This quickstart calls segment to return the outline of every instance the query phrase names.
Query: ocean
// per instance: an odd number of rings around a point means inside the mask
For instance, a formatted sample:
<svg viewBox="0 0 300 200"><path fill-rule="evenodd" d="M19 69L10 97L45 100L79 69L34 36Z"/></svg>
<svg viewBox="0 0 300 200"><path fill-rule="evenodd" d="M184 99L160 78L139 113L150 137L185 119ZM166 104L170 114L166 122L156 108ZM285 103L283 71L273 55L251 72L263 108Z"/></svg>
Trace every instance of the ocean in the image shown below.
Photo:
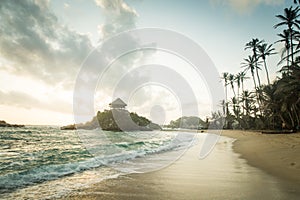
<svg viewBox="0 0 300 200"><path fill-rule="evenodd" d="M61 130L55 126L27 126L23 128L0 128L0 199L46 199L57 198L75 190L94 184L106 179L119 177L117 176L130 173L142 173L157 170L167 166L171 164L181 156L195 141L194 133L184 132L160 131L134 132L115 132L103 131L99 129L93 130L79 130L75 131L65 130Z"/></svg>

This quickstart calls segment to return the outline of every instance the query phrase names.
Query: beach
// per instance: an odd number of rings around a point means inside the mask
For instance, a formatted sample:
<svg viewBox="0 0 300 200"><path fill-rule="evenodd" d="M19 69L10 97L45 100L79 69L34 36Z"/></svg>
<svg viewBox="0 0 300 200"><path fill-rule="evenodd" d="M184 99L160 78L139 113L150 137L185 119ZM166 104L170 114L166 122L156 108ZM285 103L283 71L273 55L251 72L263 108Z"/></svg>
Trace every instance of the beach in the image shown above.
<svg viewBox="0 0 300 200"><path fill-rule="evenodd" d="M288 134L261 134L261 132L233 130L234 131L228 131L226 130L222 132L222 135L233 138L237 139L234 143L233 147L234 151L240 154L242 158L246 159L249 164L255 167L257 167L272 175L285 180L290 181L296 181L299 185L300 181L300 133Z"/></svg>
<svg viewBox="0 0 300 200"><path fill-rule="evenodd" d="M90 186L90 187L71 192L67 195L62 197L62 199L255 199L297 199L300 194L299 188L300 184L300 161L299 157L300 149L300 133L288 134L264 135L259 132L255 132L235 130L226 130L222 132L222 136L227 136L221 138L210 155L203 160L199 159L199 151L201 147L201 142L199 142L188 150L182 157L172 164L160 170L147 173L124 175L114 179L108 179ZM200 135L203 133L196 133Z"/></svg>

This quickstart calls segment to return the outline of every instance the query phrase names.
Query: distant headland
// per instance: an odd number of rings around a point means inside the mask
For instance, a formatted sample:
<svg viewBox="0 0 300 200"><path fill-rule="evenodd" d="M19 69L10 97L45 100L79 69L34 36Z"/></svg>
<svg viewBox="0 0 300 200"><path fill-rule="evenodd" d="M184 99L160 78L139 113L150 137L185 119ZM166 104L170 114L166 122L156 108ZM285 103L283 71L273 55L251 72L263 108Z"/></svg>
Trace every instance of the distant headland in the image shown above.
<svg viewBox="0 0 300 200"><path fill-rule="evenodd" d="M0 127L16 127L17 128L24 127L24 125L12 124L10 124L3 120L0 120Z"/></svg>

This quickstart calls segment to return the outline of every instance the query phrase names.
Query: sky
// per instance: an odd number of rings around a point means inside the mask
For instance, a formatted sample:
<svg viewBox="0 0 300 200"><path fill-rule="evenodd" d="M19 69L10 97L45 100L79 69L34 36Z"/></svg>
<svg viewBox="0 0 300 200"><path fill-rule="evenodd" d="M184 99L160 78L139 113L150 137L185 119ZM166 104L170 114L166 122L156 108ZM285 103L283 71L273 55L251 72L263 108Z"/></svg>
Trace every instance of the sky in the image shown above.
<svg viewBox="0 0 300 200"><path fill-rule="evenodd" d="M101 45L125 31L146 28L157 28L172 31L187 38L201 47L206 57L210 58L219 75L223 72L237 73L241 71L241 62L252 52L244 50L245 44L253 38L264 39L267 43L271 44L278 40L277 34L281 31L272 27L279 22L275 15L283 13L283 9L292 5L292 1L276 0L185 0L86 0L1 0L0 5L0 115L0 119L13 123L27 124L62 125L73 123L77 123L75 115L82 115L81 121L86 121L99 110L109 109L108 104L117 97L125 99L129 110L144 116L159 124L164 124L176 119L182 115L195 115L205 119L212 112L214 91L206 81L206 71L198 73L190 62L179 55L158 49L144 49L126 54L112 61L109 66L92 67L101 65L98 60L92 57L104 55L107 60L118 51L112 47L104 53ZM80 93L82 102L75 98L78 92L77 87L85 88L84 83L79 81L85 67L90 67L85 75L87 80L95 78L97 84L90 88L93 92L92 97L87 97L85 93ZM277 76L279 55L275 55L268 59L269 68L272 81ZM142 42L135 38L128 38L126 43L131 49L139 46ZM89 111L80 113L76 111L76 106L83 107L93 107ZM260 73L263 84L267 82L263 69ZM277 43L274 46L279 52L283 46ZM246 87L251 90L253 84L248 80ZM165 37L161 41L167 41L171 38Z"/></svg>

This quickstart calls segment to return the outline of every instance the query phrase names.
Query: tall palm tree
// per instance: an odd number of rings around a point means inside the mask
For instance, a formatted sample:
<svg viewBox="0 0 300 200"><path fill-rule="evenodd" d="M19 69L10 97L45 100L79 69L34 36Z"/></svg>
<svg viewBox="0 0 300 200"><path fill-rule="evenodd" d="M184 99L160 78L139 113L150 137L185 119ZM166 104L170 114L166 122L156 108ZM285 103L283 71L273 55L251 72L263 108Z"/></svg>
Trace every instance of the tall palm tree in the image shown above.
<svg viewBox="0 0 300 200"><path fill-rule="evenodd" d="M275 29L282 26L287 26L287 30L288 30L290 34L289 33L290 39L289 37L290 42L291 58L292 66L294 62L294 49L293 42L294 38L292 32L293 34L294 28L295 26L299 31L300 27L299 25L300 21L299 22L298 18L300 15L299 11L300 9L298 6L294 9L292 6L289 8L285 8L284 10L284 14L282 15L277 15L275 16L281 20L281 22L275 25L274 26Z"/></svg>
<svg viewBox="0 0 300 200"><path fill-rule="evenodd" d="M239 83L238 82L240 81L241 86L242 90L241 94L242 93L243 95L244 89L244 80L249 79L249 77L246 77L246 75L245 71L241 71L243 72L240 72L235 76L240 78L238 79L240 80L236 82L238 83L239 86ZM244 103L242 100L243 107L242 105L243 110L243 114L245 114Z"/></svg>
<svg viewBox="0 0 300 200"><path fill-rule="evenodd" d="M257 85L256 83L254 71L255 71L256 60L254 56L248 56L248 58L244 59L244 62L242 63L242 67L245 67L244 73L245 71L245 73L250 70L252 77L255 89L257 89Z"/></svg>
<svg viewBox="0 0 300 200"><path fill-rule="evenodd" d="M231 86L232 90L234 94L234 97L236 97L236 94L234 88L235 76L233 74L229 74L229 78L228 79Z"/></svg>
<svg viewBox="0 0 300 200"><path fill-rule="evenodd" d="M289 58L290 42L289 37L290 39L290 34L289 30L283 30L283 32L279 34L277 34L281 39L275 42L276 43L280 42L284 42L285 43L285 47L283 51L282 50L281 60L279 64L286 59L287 63L287 66L289 66ZM286 57L284 57L284 53L286 52Z"/></svg>
<svg viewBox="0 0 300 200"><path fill-rule="evenodd" d="M262 58L262 59L264 63L264 67L266 72L268 84L270 85L270 80L267 66L266 61L266 57L272 55L276 54L274 53L275 49L272 46L272 44L268 45L267 43L264 43L258 46L259 57Z"/></svg>
<svg viewBox="0 0 300 200"><path fill-rule="evenodd" d="M255 62L255 66L254 64L256 72L258 81L258 86L260 87L261 84L259 75L258 71L260 68L258 66L258 48L261 44L264 41L261 41L257 38L253 38L250 42L246 43L245 48L245 50L250 49L252 49L253 55Z"/></svg>
<svg viewBox="0 0 300 200"><path fill-rule="evenodd" d="M241 83L242 93L244 90L244 81L247 79L249 79L249 77L246 77L246 72L244 71L242 71L238 73L238 75L240 78Z"/></svg>
<svg viewBox="0 0 300 200"><path fill-rule="evenodd" d="M235 80L237 84L237 99L239 99L240 90L241 84L241 80L240 73L239 73L235 75Z"/></svg>
<svg viewBox="0 0 300 200"><path fill-rule="evenodd" d="M228 83L229 73L227 72L223 72L222 75L222 77L220 78L224 79L225 94L225 105L227 106L227 87ZM226 112L228 110L228 106L227 108L226 106Z"/></svg>
<svg viewBox="0 0 300 200"><path fill-rule="evenodd" d="M260 106L260 96L258 92L258 89L261 87L257 87L256 81L255 80L255 76L254 72L256 68L255 66L257 65L257 68L259 64L260 66L260 62L256 61L257 60L253 57L255 56L247 56L249 57L243 60L246 62L242 63L242 67L245 67L246 68L245 71L246 72L250 70L252 77L255 88L255 90L257 98L257 102ZM260 114L261 112L262 114L260 107L259 105Z"/></svg>

